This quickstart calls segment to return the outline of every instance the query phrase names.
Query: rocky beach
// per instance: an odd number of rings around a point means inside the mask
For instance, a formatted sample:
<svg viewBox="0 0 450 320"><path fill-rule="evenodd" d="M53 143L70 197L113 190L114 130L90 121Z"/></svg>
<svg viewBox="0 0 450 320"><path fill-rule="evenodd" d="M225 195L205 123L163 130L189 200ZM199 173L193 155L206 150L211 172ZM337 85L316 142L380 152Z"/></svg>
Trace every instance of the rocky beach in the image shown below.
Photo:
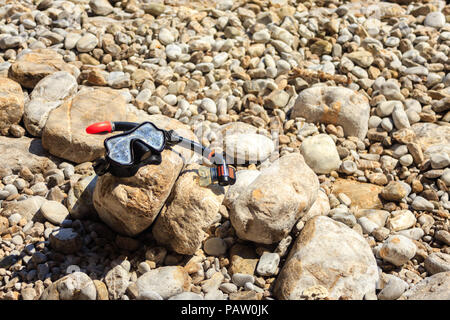
<svg viewBox="0 0 450 320"><path fill-rule="evenodd" d="M0 0L0 300L450 300L450 5L440 0L364 0L190 0ZM162 151L162 163L142 166L132 177L96 176L92 163L105 154L104 139L114 134L89 135L85 127L100 121L149 122L225 154L228 162L236 168L236 184L199 186L199 168L211 164L180 144Z"/></svg>

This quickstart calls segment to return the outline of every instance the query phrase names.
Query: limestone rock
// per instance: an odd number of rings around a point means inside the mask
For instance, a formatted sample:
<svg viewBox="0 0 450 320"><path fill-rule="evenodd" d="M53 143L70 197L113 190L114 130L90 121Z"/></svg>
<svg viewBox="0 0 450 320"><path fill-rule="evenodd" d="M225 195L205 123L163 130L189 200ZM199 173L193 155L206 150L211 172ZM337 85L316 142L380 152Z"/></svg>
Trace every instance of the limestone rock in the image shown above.
<svg viewBox="0 0 450 320"><path fill-rule="evenodd" d="M22 289L21 288L21 292L22 300L34 300L36 297L36 291L34 288L30 287L27 287Z"/></svg>
<svg viewBox="0 0 450 320"><path fill-rule="evenodd" d="M384 285L382 289L378 295L378 299L381 300L394 300L400 297L408 288L408 283L397 277L389 274L386 280L388 282Z"/></svg>
<svg viewBox="0 0 450 320"><path fill-rule="evenodd" d="M256 270L259 275L266 276L271 276L276 274L278 267L278 265L280 260L280 256L276 253L269 253L265 252L261 257L258 263L257 270Z"/></svg>
<svg viewBox="0 0 450 320"><path fill-rule="evenodd" d="M424 123L420 122L421 123L414 123L411 127L416 136L415 142L417 142L420 146L423 151L424 158L429 158L432 154L436 153L445 152L450 156L450 125L440 125L433 123L428 122Z"/></svg>
<svg viewBox="0 0 450 320"><path fill-rule="evenodd" d="M431 12L427 14L424 21L424 25L430 27L436 28L437 29L441 28L445 25L446 21L446 19L445 15L441 12L435 11L436 12Z"/></svg>
<svg viewBox="0 0 450 320"><path fill-rule="evenodd" d="M71 216L76 219L81 219L89 217L95 216L95 210L93 202L93 195L95 187L98 177L97 175L91 175L82 178L75 183L73 187L69 190L67 198L67 205Z"/></svg>
<svg viewBox="0 0 450 320"><path fill-rule="evenodd" d="M243 164L248 162L253 163L261 162L267 159L275 149L275 145L267 131L242 122L233 122L221 126L218 130L214 131L217 137L216 141L211 144L210 148L215 149L219 148L225 150L227 163Z"/></svg>
<svg viewBox="0 0 450 320"><path fill-rule="evenodd" d="M43 173L50 169L56 168L61 161L50 155L43 147L40 139L32 139L25 136L18 138L13 138L0 136L0 169L18 171L23 167L27 167L34 173Z"/></svg>
<svg viewBox="0 0 450 320"><path fill-rule="evenodd" d="M67 254L71 254L76 252L80 250L82 246L82 240L80 236L74 229L70 228L61 228L51 233L49 238L50 240L50 246L57 251Z"/></svg>
<svg viewBox="0 0 450 320"><path fill-rule="evenodd" d="M291 118L300 117L304 118L309 122L317 122L327 124L342 125L345 136L355 136L361 139L365 138L368 128L368 123L370 107L367 100L364 96L349 89L341 87L312 87L302 91L298 96L292 111Z"/></svg>
<svg viewBox="0 0 450 320"><path fill-rule="evenodd" d="M421 281L405 292L398 300L450 300L450 271L445 272L441 272L434 275L426 278Z"/></svg>
<svg viewBox="0 0 450 320"><path fill-rule="evenodd" d="M308 221L294 245L276 281L274 291L277 298L287 300L296 300L300 299L304 291L313 286L320 284L328 290L330 298L362 299L366 293L374 293L378 274L377 265L370 247L362 236L342 223L333 220L324 216L318 216Z"/></svg>
<svg viewBox="0 0 450 320"><path fill-rule="evenodd" d="M246 123L237 121L237 122L228 123L221 126L219 132L216 133L222 137L222 138L233 135L238 134L261 134L267 136L269 136L266 130L260 128L256 128L256 127Z"/></svg>
<svg viewBox="0 0 450 320"><path fill-rule="evenodd" d="M227 156L227 162L231 163L242 164L248 162L252 163L261 162L267 159L274 150L274 144L271 139L263 135L250 133L242 134L227 135L224 140L224 149Z"/></svg>
<svg viewBox="0 0 450 320"><path fill-rule="evenodd" d="M9 78L13 79L18 82L24 87L31 89L43 78L58 71L66 71L73 75L76 79L80 72L74 65L66 63L60 55L54 50L50 49L37 49L21 54L11 66L9 70Z"/></svg>
<svg viewBox="0 0 450 320"><path fill-rule="evenodd" d="M427 257L424 262L425 269L431 274L437 274L437 273L450 271L450 255L440 252L434 252Z"/></svg>
<svg viewBox="0 0 450 320"><path fill-rule="evenodd" d="M200 248L202 241L208 236L205 232L208 227L220 219L219 209L225 194L225 189L217 184L214 184L207 187L201 187L198 183L198 170L201 166L197 164L193 164L187 166L181 173L173 190L169 200L159 215L153 226L152 231L153 235L158 242L168 246L178 253L183 254L193 254Z"/></svg>
<svg viewBox="0 0 450 320"><path fill-rule="evenodd" d="M9 226L9 222L7 218L2 216L0 216L0 235L3 235L7 230Z"/></svg>
<svg viewBox="0 0 450 320"><path fill-rule="evenodd" d="M358 219L364 217L371 221L371 222L375 223L378 228L381 228L385 226L387 220L390 215L388 211L383 210L371 209L362 209L356 211L355 216Z"/></svg>
<svg viewBox="0 0 450 320"><path fill-rule="evenodd" d="M381 209L383 206L379 197L379 195L384 187L373 184L359 182L350 180L340 179L336 179L332 186L332 193L336 195L343 193L347 195L351 200L351 207L355 207L362 209Z"/></svg>
<svg viewBox="0 0 450 320"><path fill-rule="evenodd" d="M74 272L58 280L45 289L41 296L40 300L96 300L97 295L96 288L93 281L91 280L89 276L82 272Z"/></svg>
<svg viewBox="0 0 450 320"><path fill-rule="evenodd" d="M386 186L385 186L380 194L382 198L388 201L399 201L403 199L403 198L407 196L407 191L406 189L401 182L396 181L392 181Z"/></svg>
<svg viewBox="0 0 450 320"><path fill-rule="evenodd" d="M145 12L150 14L154 16L157 16L161 14L165 11L166 7L165 7L164 3L159 3L155 2L145 3L146 2L142 3L142 8Z"/></svg>
<svg viewBox="0 0 450 320"><path fill-rule="evenodd" d="M215 272L211 277L203 282L202 283L201 287L203 292L208 293L213 293L217 291L221 284L224 279L224 275L220 272Z"/></svg>
<svg viewBox="0 0 450 320"><path fill-rule="evenodd" d="M374 60L374 59L371 53L367 51L363 50L357 50L346 55L346 57L350 59L350 60L358 65L363 68L367 68L371 65Z"/></svg>
<svg viewBox="0 0 450 320"><path fill-rule="evenodd" d="M326 193L319 189L317 199L308 211L306 215L301 218L302 219L300 220L305 222L312 218L316 216L325 215L327 215L330 210L330 206L329 199Z"/></svg>
<svg viewBox="0 0 450 320"><path fill-rule="evenodd" d="M107 15L112 12L114 8L111 5L108 0L91 0L89 3L90 7L95 14L98 15L103 16Z"/></svg>
<svg viewBox="0 0 450 320"><path fill-rule="evenodd" d="M64 99L73 95L76 91L78 86L75 77L66 71L60 71L49 75L44 78L37 83L30 96L31 100L25 105L24 114L24 123L26 128L29 133L35 136L41 136L44 127L51 111L61 105Z"/></svg>
<svg viewBox="0 0 450 320"><path fill-rule="evenodd" d="M190 292L182 292L182 293L175 295L168 299L169 300L204 300L202 295L196 293Z"/></svg>
<svg viewBox="0 0 450 320"><path fill-rule="evenodd" d="M411 211L407 210L400 210L396 211L393 211L391 216L388 221L388 226L391 231L398 231L408 229L414 226L416 222L416 219L414 215Z"/></svg>
<svg viewBox="0 0 450 320"><path fill-rule="evenodd" d="M129 236L137 235L151 225L160 211L168 197L183 166L183 161L187 162L196 157L190 150L178 145L170 149L166 149L161 153L162 161L160 165L146 165L141 167L134 176L122 178L106 174L98 178L94 192L93 200L94 206L100 218L116 232ZM178 121L160 115L150 116L145 120L152 121L159 128L168 130L173 128L179 134L189 139L196 140L192 132Z"/></svg>
<svg viewBox="0 0 450 320"><path fill-rule="evenodd" d="M40 209L43 216L50 222L56 225L61 225L62 222L68 217L69 213L69 212L65 206L59 202L55 201L47 200L42 205Z"/></svg>
<svg viewBox="0 0 450 320"><path fill-rule="evenodd" d="M93 50L98 44L98 39L94 34L87 32L77 41L76 45L76 49L80 52L89 52Z"/></svg>
<svg viewBox="0 0 450 320"><path fill-rule="evenodd" d="M140 296L147 291L153 291L159 294L164 300L175 295L189 290L191 283L191 279L185 270L179 266L169 266L165 267L162 267L148 271L137 279L136 283L138 290Z"/></svg>
<svg viewBox="0 0 450 320"><path fill-rule="evenodd" d="M261 173L235 201L230 213L230 220L238 235L241 239L268 244L280 241L290 232L297 220L306 214L316 200L319 186L317 176L306 164L302 156L296 152L284 156L275 161L271 166L263 169Z"/></svg>
<svg viewBox="0 0 450 320"><path fill-rule="evenodd" d="M89 134L85 132L86 127L94 123L102 121L126 121L127 117L125 101L124 97L117 91L109 88L100 88L89 90L81 91L72 98L67 100L59 107L51 111L42 134L42 143L45 149L54 155L73 162L80 163L91 161L104 155L104 139L114 134L112 133L101 135Z"/></svg>
<svg viewBox="0 0 450 320"><path fill-rule="evenodd" d="M112 299L115 300L120 299L125 292L129 284L129 280L130 276L127 270L123 269L122 265L117 265L108 272L105 277L105 282L109 293Z"/></svg>
<svg viewBox="0 0 450 320"><path fill-rule="evenodd" d="M304 158L306 163L315 173L320 174L325 174L338 169L341 163L339 155L337 151L336 146L332 138L325 134L319 134L307 138L301 143L300 151Z"/></svg>
<svg viewBox="0 0 450 320"><path fill-rule="evenodd" d="M406 237L401 235L394 235L385 240L381 248L379 253L381 257L386 261L390 262L396 266L400 266L404 264L412 258L413 258L417 250L417 248L413 241Z"/></svg>
<svg viewBox="0 0 450 320"><path fill-rule="evenodd" d="M230 267L229 269L231 274L239 273L242 274L248 274L253 275L255 271L258 262L258 258L254 249L246 245L240 244L239 243L232 246L229 252L230 256Z"/></svg>
<svg viewBox="0 0 450 320"><path fill-rule="evenodd" d="M104 282L97 280L93 280L93 282L96 288L97 294L97 299L95 300L109 300L108 291L106 286Z"/></svg>
<svg viewBox="0 0 450 320"><path fill-rule="evenodd" d="M0 130L9 128L12 124L18 124L22 118L24 110L24 96L20 84L8 78L0 77Z"/></svg>
<svg viewBox="0 0 450 320"><path fill-rule="evenodd" d="M27 199L20 201L14 202L10 202L3 205L3 209L2 214L3 216L8 217L15 213L19 214L28 221L36 221L41 222L45 221L40 211L41 207L46 200L46 199L40 196L34 196Z"/></svg>
<svg viewBox="0 0 450 320"><path fill-rule="evenodd" d="M260 175L260 171L256 170L240 170L236 172L236 181L234 185L229 186L227 192L223 201L223 204L229 208L231 208L234 201L238 198L241 193L245 191L248 186Z"/></svg>
<svg viewBox="0 0 450 320"><path fill-rule="evenodd" d="M395 234L399 234L407 237L413 240L419 241L425 234L424 230L421 228L409 228L411 229L401 230L393 233Z"/></svg>

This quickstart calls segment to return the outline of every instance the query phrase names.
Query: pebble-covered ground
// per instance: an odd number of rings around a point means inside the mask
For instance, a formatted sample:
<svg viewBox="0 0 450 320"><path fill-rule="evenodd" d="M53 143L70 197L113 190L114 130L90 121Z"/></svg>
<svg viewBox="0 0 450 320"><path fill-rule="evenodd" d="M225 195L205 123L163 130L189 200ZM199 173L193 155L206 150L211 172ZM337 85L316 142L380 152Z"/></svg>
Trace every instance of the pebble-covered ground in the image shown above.
<svg viewBox="0 0 450 320"><path fill-rule="evenodd" d="M450 299L450 198L450 6L443 1L249 0L198 1L108 0L0 0L0 300L7 300L220 299L238 300L305 299ZM142 166L134 177L95 176L91 163L103 154L104 135L88 135L84 129L93 122L104 121L151 121L161 128L170 129L218 150L223 149L237 169L237 183L230 187L201 187L198 183L198 164L185 162L194 155L180 146L162 152L162 164Z"/></svg>

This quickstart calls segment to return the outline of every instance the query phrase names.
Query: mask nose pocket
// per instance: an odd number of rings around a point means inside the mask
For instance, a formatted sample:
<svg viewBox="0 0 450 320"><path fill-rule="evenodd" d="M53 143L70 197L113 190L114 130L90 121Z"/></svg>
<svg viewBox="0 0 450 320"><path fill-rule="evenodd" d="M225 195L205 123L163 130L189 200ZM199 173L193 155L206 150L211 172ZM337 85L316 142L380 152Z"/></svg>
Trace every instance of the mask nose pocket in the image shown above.
<svg viewBox="0 0 450 320"><path fill-rule="evenodd" d="M162 160L160 152L159 152L153 148L150 147L142 141L138 139L135 139L131 140L131 147L133 154L133 158L135 162L142 162L146 164L160 164Z"/></svg>

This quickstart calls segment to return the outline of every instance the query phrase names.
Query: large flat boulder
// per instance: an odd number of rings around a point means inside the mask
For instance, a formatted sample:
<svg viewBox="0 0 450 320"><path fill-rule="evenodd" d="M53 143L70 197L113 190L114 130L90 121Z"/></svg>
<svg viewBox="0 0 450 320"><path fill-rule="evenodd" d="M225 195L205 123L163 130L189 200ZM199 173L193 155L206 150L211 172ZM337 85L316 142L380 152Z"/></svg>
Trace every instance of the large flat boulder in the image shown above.
<svg viewBox="0 0 450 320"><path fill-rule="evenodd" d="M15 172L19 171L23 167L27 167L34 173L42 173L50 169L55 168L60 161L51 156L43 147L40 139L29 138L25 136L18 138L13 138L2 136L0 136L0 169L11 170Z"/></svg>
<svg viewBox="0 0 450 320"><path fill-rule="evenodd" d="M404 293L402 295L398 300L450 300L450 271L438 273L424 279L412 287Z"/></svg>
<svg viewBox="0 0 450 320"><path fill-rule="evenodd" d="M42 133L42 143L45 149L55 156L77 163L81 163L94 160L104 155L105 150L103 143L104 139L118 133L102 134L87 134L85 130L87 126L100 121L127 121L127 111L125 98L121 95L119 91L108 88L96 88L90 89L82 90L72 97L68 99L59 107L51 111Z"/></svg>
<svg viewBox="0 0 450 320"><path fill-rule="evenodd" d="M46 202L46 198L39 196L33 196L24 200L13 202L7 202L3 205L3 209L1 213L2 216L8 217L16 213L20 214L24 218L28 221L33 221L44 222L45 220L40 210L42 205Z"/></svg>

